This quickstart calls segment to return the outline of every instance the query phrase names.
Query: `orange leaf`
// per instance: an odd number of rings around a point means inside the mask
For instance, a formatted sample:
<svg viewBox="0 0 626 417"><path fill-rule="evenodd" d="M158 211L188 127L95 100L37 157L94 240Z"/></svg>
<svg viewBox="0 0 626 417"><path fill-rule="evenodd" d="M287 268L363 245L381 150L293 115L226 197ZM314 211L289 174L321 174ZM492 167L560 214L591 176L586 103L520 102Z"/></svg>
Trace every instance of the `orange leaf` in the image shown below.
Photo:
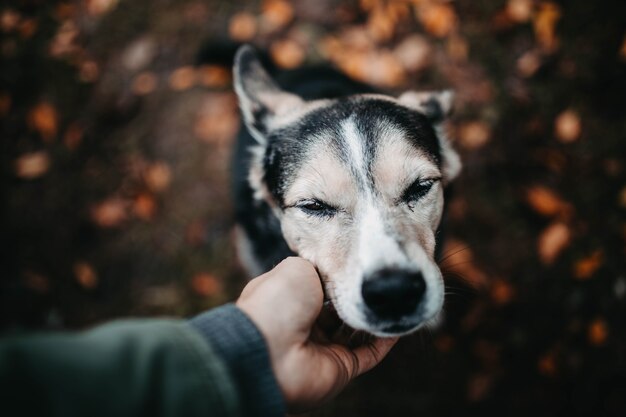
<svg viewBox="0 0 626 417"><path fill-rule="evenodd" d="M58 126L58 116L54 107L49 102L42 101L32 108L28 116L28 121L31 128L37 131L46 142L50 142L56 137Z"/></svg>
<svg viewBox="0 0 626 417"><path fill-rule="evenodd" d="M550 2L541 2L538 6L538 10L533 19L534 32L538 43L546 52L553 52L558 46L558 40L555 33L555 27L561 16L560 8L556 3Z"/></svg>
<svg viewBox="0 0 626 417"><path fill-rule="evenodd" d="M600 346L605 344L609 334L609 330L606 322L599 318L590 323L588 330L588 339L591 344L595 346Z"/></svg>
<svg viewBox="0 0 626 417"><path fill-rule="evenodd" d="M222 291L222 285L219 279L213 275L208 273L199 273L192 278L191 285L193 289L198 295L206 297L212 296L218 294Z"/></svg>
<svg viewBox="0 0 626 417"><path fill-rule="evenodd" d="M576 112L572 110L566 110L559 114L554 123L555 136L563 143L569 143L575 141L580 136L581 130L581 123L580 118Z"/></svg>
<svg viewBox="0 0 626 417"><path fill-rule="evenodd" d="M538 185L530 187L526 190L525 197L526 201L534 211L541 215L548 217L559 215L563 217L567 217L573 209L570 204L566 202L558 196L551 190L543 186Z"/></svg>
<svg viewBox="0 0 626 417"><path fill-rule="evenodd" d="M112 197L98 204L91 209L91 217L94 222L100 226L106 228L116 227L128 218L128 211L127 213L128 204L126 201L116 197Z"/></svg>
<svg viewBox="0 0 626 417"><path fill-rule="evenodd" d="M159 162L149 165L144 173L144 177L147 185L152 191L159 192L165 190L169 185L171 181L171 171L168 165L164 162Z"/></svg>
<svg viewBox="0 0 626 417"><path fill-rule="evenodd" d="M295 68L301 65L305 58L305 50L296 42L289 39L279 40L271 44L270 52L275 63L282 68L291 69Z"/></svg>
<svg viewBox="0 0 626 417"><path fill-rule="evenodd" d="M566 224L559 222L555 222L548 226L541 234L538 239L538 252L540 258L543 263L548 265L554 262L559 255L569 244L571 240L571 232Z"/></svg>
<svg viewBox="0 0 626 417"><path fill-rule="evenodd" d="M251 14L247 12L240 12L232 16L229 22L229 35L234 41L245 42L252 40L257 32L257 22L255 17Z"/></svg>
<svg viewBox="0 0 626 417"><path fill-rule="evenodd" d="M133 211L136 216L144 221L148 221L154 218L157 208L157 204L153 196L147 193L140 193L135 199L133 207Z"/></svg>
<svg viewBox="0 0 626 417"><path fill-rule="evenodd" d="M444 37L450 34L457 27L457 17L454 10L450 4L442 3L426 3L422 6L419 6L417 10L417 16L427 32L437 37Z"/></svg>
<svg viewBox="0 0 626 417"><path fill-rule="evenodd" d="M144 72L139 74L134 78L131 89L135 94L140 95L145 95L151 93L156 88L157 84L157 78L155 74L151 72Z"/></svg>
<svg viewBox="0 0 626 417"><path fill-rule="evenodd" d="M480 121L473 121L462 124L459 128L458 133L459 143L465 148L474 150L482 147L489 141L491 134L491 129L487 123Z"/></svg>
<svg viewBox="0 0 626 417"><path fill-rule="evenodd" d="M190 66L187 66L176 69L170 76L169 81L170 86L173 90L180 91L185 90L193 86L196 80L196 73L194 68Z"/></svg>
<svg viewBox="0 0 626 417"><path fill-rule="evenodd" d="M598 249L588 256L577 261L574 266L574 277L580 280L585 280L591 278L597 269L601 267L604 261L604 254L602 250Z"/></svg>
<svg viewBox="0 0 626 417"><path fill-rule="evenodd" d="M96 273L93 267L89 263L85 262L78 262L74 265L73 269L76 280L84 289L90 290L95 288L98 284L98 278Z"/></svg>
<svg viewBox="0 0 626 417"><path fill-rule="evenodd" d="M46 173L50 166L50 159L47 153L42 151L21 155L15 162L15 171L17 176L23 179L34 179L40 177Z"/></svg>

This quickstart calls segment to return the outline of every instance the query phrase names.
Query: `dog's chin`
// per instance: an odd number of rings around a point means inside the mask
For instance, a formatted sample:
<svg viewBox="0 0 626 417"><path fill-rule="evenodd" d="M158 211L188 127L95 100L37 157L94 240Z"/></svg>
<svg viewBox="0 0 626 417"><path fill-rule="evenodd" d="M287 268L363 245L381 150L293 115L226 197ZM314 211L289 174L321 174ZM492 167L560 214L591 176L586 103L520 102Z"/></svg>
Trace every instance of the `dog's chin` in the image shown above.
<svg viewBox="0 0 626 417"><path fill-rule="evenodd" d="M364 330L378 337L398 337L407 335L412 333L420 329L426 325L426 321L419 321L414 323L394 323L378 324Z"/></svg>

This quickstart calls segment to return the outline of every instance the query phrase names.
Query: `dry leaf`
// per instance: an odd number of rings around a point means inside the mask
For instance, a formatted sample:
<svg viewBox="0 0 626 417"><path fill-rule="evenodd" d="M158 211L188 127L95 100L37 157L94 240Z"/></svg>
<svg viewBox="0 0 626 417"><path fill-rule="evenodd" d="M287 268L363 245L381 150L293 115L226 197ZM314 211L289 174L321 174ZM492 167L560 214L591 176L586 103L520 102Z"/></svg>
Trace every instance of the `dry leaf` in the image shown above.
<svg viewBox="0 0 626 417"><path fill-rule="evenodd" d="M579 115L574 110L566 110L559 114L556 119L554 125L555 136L556 136L558 140L564 143L569 143L574 141L579 138L581 131L581 123Z"/></svg>
<svg viewBox="0 0 626 417"><path fill-rule="evenodd" d="M496 304L500 305L504 305L509 303L512 299L514 295L514 289L510 283L502 279L497 279L492 283L491 288L491 297Z"/></svg>
<svg viewBox="0 0 626 417"><path fill-rule="evenodd" d="M228 144L234 137L239 129L239 116L235 97L229 93L217 93L207 98L200 107L194 128L194 132L197 137L204 141L221 145Z"/></svg>
<svg viewBox="0 0 626 417"><path fill-rule="evenodd" d="M432 48L426 37L419 35L411 35L398 44L398 45L393 51L394 55L405 70L412 72L420 71L428 67L432 61Z"/></svg>
<svg viewBox="0 0 626 417"><path fill-rule="evenodd" d="M460 144L465 148L473 150L481 148L488 142L491 135L491 129L485 122L479 121L473 121L462 124L458 129L457 134Z"/></svg>
<svg viewBox="0 0 626 417"><path fill-rule="evenodd" d="M437 37L444 37L450 34L456 28L457 22L457 17L455 12L451 5L446 3L426 3L417 8L417 17L424 27L427 32Z"/></svg>
<svg viewBox="0 0 626 417"><path fill-rule="evenodd" d="M294 14L293 8L290 3L284 0L265 0L263 3L261 19L263 24L264 31L271 32L281 29L292 21Z"/></svg>
<svg viewBox="0 0 626 417"><path fill-rule="evenodd" d="M25 271L23 275L23 281L25 286L30 289L40 293L47 293L50 288L50 284L49 280L46 276L36 273L32 271Z"/></svg>
<svg viewBox="0 0 626 417"><path fill-rule="evenodd" d="M207 87L214 88L224 87L229 85L231 81L231 71L224 66L216 65L207 65L200 67L197 74L200 84Z"/></svg>
<svg viewBox="0 0 626 417"><path fill-rule="evenodd" d="M82 127L77 123L71 123L65 132L64 136L63 141L66 147L70 150L75 150L79 146L82 141L84 131Z"/></svg>
<svg viewBox="0 0 626 417"><path fill-rule="evenodd" d="M556 359L554 352L549 352L540 358L538 362L538 369L541 374L545 376L552 377L556 375L557 371Z"/></svg>
<svg viewBox="0 0 626 417"><path fill-rule="evenodd" d="M305 50L296 42L289 39L275 41L271 46L270 51L271 55L275 63L279 66L286 69L292 69L301 65L305 58Z"/></svg>
<svg viewBox="0 0 626 417"><path fill-rule="evenodd" d="M601 267L604 261L604 253L600 248L588 256L577 261L574 266L574 277L580 280L585 280L591 278L597 269Z"/></svg>
<svg viewBox="0 0 626 417"><path fill-rule="evenodd" d="M131 89L135 94L140 95L145 95L151 93L156 88L157 84L157 78L155 74L151 72L143 72L136 76L133 81Z"/></svg>
<svg viewBox="0 0 626 417"><path fill-rule="evenodd" d="M533 11L534 6L532 0L509 0L507 3L506 10L507 14L511 20L519 23L523 23L529 21Z"/></svg>
<svg viewBox="0 0 626 417"><path fill-rule="evenodd" d="M444 271L453 273L459 276L468 284L474 288L482 287L487 284L487 275L475 265L472 251L466 243L453 239L447 239L443 251L443 259L441 262L441 266Z"/></svg>
<svg viewBox="0 0 626 417"><path fill-rule="evenodd" d="M550 217L554 216L569 217L573 209L571 205L566 202L553 191L546 187L538 185L527 188L525 194L525 198L530 207L537 213L543 216Z"/></svg>
<svg viewBox="0 0 626 417"><path fill-rule="evenodd" d="M564 249L570 244L571 238L571 234L570 230L566 224L559 222L555 222L548 226L541 234L538 239L538 251L540 259L546 265L552 264Z"/></svg>
<svg viewBox="0 0 626 417"><path fill-rule="evenodd" d="M609 331L607 323L599 318L590 323L588 328L588 332L587 336L590 343L595 346L600 346L605 344L609 335Z"/></svg>
<svg viewBox="0 0 626 417"><path fill-rule="evenodd" d="M36 19L24 19L20 24L18 29L21 37L27 39L32 37L36 32L38 27L38 23Z"/></svg>
<svg viewBox="0 0 626 417"><path fill-rule="evenodd" d="M108 228L116 227L128 218L128 204L126 201L116 197L112 197L92 207L91 212L91 217L94 222L101 227Z"/></svg>
<svg viewBox="0 0 626 417"><path fill-rule="evenodd" d="M255 36L257 32L257 22L255 16L247 12L240 12L232 16L229 22L229 34L231 39L238 42L246 42L252 40Z"/></svg>
<svg viewBox="0 0 626 417"><path fill-rule="evenodd" d="M396 20L392 14L388 12L387 7L376 7L369 15L366 26L368 32L373 39L378 42L384 42L390 40L393 36L395 32L395 28L397 23Z"/></svg>
<svg viewBox="0 0 626 417"><path fill-rule="evenodd" d="M170 75L169 80L169 84L172 89L176 91L180 91L185 90L193 86L196 81L196 73L194 68L190 66L186 66L177 69Z"/></svg>
<svg viewBox="0 0 626 417"><path fill-rule="evenodd" d="M219 279L213 275L208 273L199 273L192 278L191 285L195 293L201 296L206 297L213 296L222 292L222 285Z"/></svg>
<svg viewBox="0 0 626 417"><path fill-rule="evenodd" d="M83 82L89 83L93 82L97 80L99 75L99 69L97 63L93 61L85 61L80 65L79 74L79 80Z"/></svg>
<svg viewBox="0 0 626 417"><path fill-rule="evenodd" d="M85 289L91 290L95 288L98 284L98 277L96 272L92 266L88 263L83 261L75 263L73 269L75 278L79 285Z"/></svg>
<svg viewBox="0 0 626 417"><path fill-rule="evenodd" d="M542 60L541 55L536 51L532 50L525 53L519 58L517 60L516 64L516 68L519 74L523 77L527 78L533 76L542 65Z"/></svg>
<svg viewBox="0 0 626 417"><path fill-rule="evenodd" d="M147 185L152 191L156 192L160 192L166 189L170 185L171 179L171 171L168 165L164 162L158 162L152 164L148 166L144 174L144 178Z"/></svg>
<svg viewBox="0 0 626 417"><path fill-rule="evenodd" d="M141 193L134 199L133 210L135 216L145 221L148 221L153 219L156 213L157 208L157 204L154 198L151 194L147 193Z"/></svg>
<svg viewBox="0 0 626 417"><path fill-rule="evenodd" d="M117 4L119 0L86 0L88 13L94 16L100 16L112 10Z"/></svg>
<svg viewBox="0 0 626 417"><path fill-rule="evenodd" d="M49 142L53 141L57 133L58 127L58 117L56 109L48 102L42 101L32 108L28 115L28 122L31 129L36 130L45 142Z"/></svg>
<svg viewBox="0 0 626 417"><path fill-rule="evenodd" d="M16 175L20 178L28 180L38 178L45 174L49 170L50 164L50 159L47 153L43 151L36 152L25 154L17 158L15 162L15 169Z"/></svg>
<svg viewBox="0 0 626 417"><path fill-rule="evenodd" d="M558 47L558 40L555 33L556 25L561 16L560 8L556 3L550 2L541 2L538 6L538 10L533 19L534 32L538 43L545 52L554 52Z"/></svg>
<svg viewBox="0 0 626 417"><path fill-rule="evenodd" d="M3 32L11 32L17 27L20 22L21 18L20 14L14 10L6 9L1 12L0 17L0 27Z"/></svg>

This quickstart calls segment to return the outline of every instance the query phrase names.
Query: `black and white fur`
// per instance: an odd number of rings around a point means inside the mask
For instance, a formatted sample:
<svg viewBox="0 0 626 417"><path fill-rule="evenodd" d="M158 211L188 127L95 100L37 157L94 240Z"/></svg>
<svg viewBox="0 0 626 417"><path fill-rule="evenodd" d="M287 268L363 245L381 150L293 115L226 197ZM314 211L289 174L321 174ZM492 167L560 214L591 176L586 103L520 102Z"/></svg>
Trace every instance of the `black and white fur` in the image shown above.
<svg viewBox="0 0 626 417"><path fill-rule="evenodd" d="M408 333L437 318L442 308L444 291L441 273L435 262L436 234L440 224L444 204L443 189L460 172L460 160L444 135L442 125L451 105L452 94L448 92L407 92L396 98L376 93L370 88L329 69L299 70L276 81L270 77L251 48L245 45L236 54L234 70L235 87L246 128L241 132L236 149L235 195L237 206L239 255L252 276L265 272L285 257L296 254L312 262L322 277L326 293L339 315L349 326L380 336L393 336Z"/></svg>

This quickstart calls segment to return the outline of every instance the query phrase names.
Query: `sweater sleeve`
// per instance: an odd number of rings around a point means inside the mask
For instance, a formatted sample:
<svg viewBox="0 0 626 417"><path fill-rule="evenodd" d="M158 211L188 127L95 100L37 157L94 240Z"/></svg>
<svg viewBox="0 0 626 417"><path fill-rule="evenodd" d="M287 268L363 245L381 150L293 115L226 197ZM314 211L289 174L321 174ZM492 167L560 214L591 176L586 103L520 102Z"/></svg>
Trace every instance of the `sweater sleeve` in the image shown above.
<svg viewBox="0 0 626 417"><path fill-rule="evenodd" d="M199 331L220 357L223 358L237 386L241 401L243 414L252 417L276 417L285 415L285 407L282 394L273 373L265 339L256 326L247 315L233 304L229 304L194 317L189 323Z"/></svg>
<svg viewBox="0 0 626 417"><path fill-rule="evenodd" d="M236 383L224 361L212 346L188 323L178 320L127 320L104 325L85 332L73 333L58 333L6 338L0 341L0 399L4 415L9 416L179 416L226 417L243 415L240 408L241 402Z"/></svg>

